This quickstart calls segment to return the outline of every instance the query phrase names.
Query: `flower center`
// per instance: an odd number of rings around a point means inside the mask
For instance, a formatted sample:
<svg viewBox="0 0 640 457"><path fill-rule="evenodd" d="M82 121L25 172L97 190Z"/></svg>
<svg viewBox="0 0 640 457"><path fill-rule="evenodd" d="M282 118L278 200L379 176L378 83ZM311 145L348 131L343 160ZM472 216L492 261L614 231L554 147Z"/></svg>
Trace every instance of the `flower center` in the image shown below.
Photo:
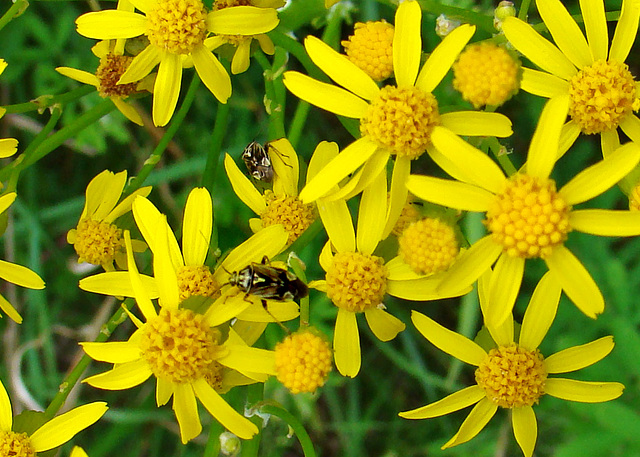
<svg viewBox="0 0 640 457"><path fill-rule="evenodd" d="M197 314L187 309L170 309L162 308L158 316L148 321L143 328L139 344L142 356L149 364L151 370L156 377L175 383L186 383L211 375L211 371L215 369L214 362L216 358L220 356L222 349L218 344L220 334L218 330L207 326L201 314Z"/></svg>
<svg viewBox="0 0 640 457"><path fill-rule="evenodd" d="M519 90L521 69L518 61L504 48L491 43L469 45L459 56L452 68L454 76L453 87L461 93L464 99L468 101L477 109L485 105L500 106Z"/></svg>
<svg viewBox="0 0 640 457"><path fill-rule="evenodd" d="M591 134L600 133L616 129L623 119L633 111L637 111L640 107L640 102L633 77L626 64L613 61L598 60L590 66L584 68L571 78L569 88L570 101L569 114L578 124L584 134Z"/></svg>
<svg viewBox="0 0 640 457"><path fill-rule="evenodd" d="M379 94L371 103L366 114L361 120L360 127L361 133L398 156L415 159L424 153L430 141L430 135L433 127L440 124L440 119L437 101L433 95L413 86L405 87L386 86L381 89Z"/></svg>
<svg viewBox="0 0 640 457"><path fill-rule="evenodd" d="M496 195L486 214L485 224L492 233L493 239L502 246L506 253L515 257L531 258L538 257L544 258L550 255L554 247L563 243L571 229L569 222L570 208L557 192L554 181L549 179L542 179L518 173L506 181L505 187L502 192Z"/></svg>
<svg viewBox="0 0 640 457"><path fill-rule="evenodd" d="M394 33L394 26L383 20L381 21L370 21L365 23L357 22L354 27L354 34L349 36L348 40L341 42L350 61L352 62L366 73L373 79L377 81L381 81L389 77L393 71L393 59L392 48Z"/></svg>
<svg viewBox="0 0 640 457"><path fill-rule="evenodd" d="M362 312L368 309L374 308L380 304L386 292L386 280L388 273L381 257L367 255L357 252L341 252L334 256L332 265L326 274L327 294L334 304L339 307L352 312Z"/></svg>
<svg viewBox="0 0 640 457"><path fill-rule="evenodd" d="M207 34L206 23L207 13L201 0L159 0L155 9L147 12L148 26L147 33L150 43L167 52L174 54L189 54L194 47L202 43Z"/></svg>
<svg viewBox="0 0 640 457"><path fill-rule="evenodd" d="M403 261L410 266L413 271L419 274L431 274L446 270L454 261L459 251L459 247L454 229L446 223L434 218L424 218L408 226L399 239L399 254Z"/></svg>
<svg viewBox="0 0 640 457"><path fill-rule="evenodd" d="M0 456L21 457L36 457L36 453L30 440L26 433L18 433L11 431L0 431Z"/></svg>
<svg viewBox="0 0 640 457"><path fill-rule="evenodd" d="M104 221L98 221L90 219L84 219L79 222L76 231L76 239L74 244L74 248L79 257L79 262L87 262L96 265L103 265L112 263L117 253L124 252L124 241L122 238L122 230L118 228L115 224L111 224Z"/></svg>
<svg viewBox="0 0 640 457"><path fill-rule="evenodd" d="M185 266L179 267L177 271L178 285L180 293L180 301L184 300L193 295L205 297L211 297L220 289L220 285L215 280L208 266L201 265L199 266Z"/></svg>
<svg viewBox="0 0 640 457"><path fill-rule="evenodd" d="M137 83L121 84L116 84L133 59L132 57L109 53L101 59L100 64L96 72L96 76L99 81L98 91L101 97L126 97L135 92Z"/></svg>
<svg viewBox="0 0 640 457"><path fill-rule="evenodd" d="M477 384L484 389L486 397L502 408L510 408L535 405L544 393L544 388L547 375L544 365L542 356L538 350L530 351L520 347L514 343L509 346L502 346L492 349L476 370L475 377Z"/></svg>
<svg viewBox="0 0 640 457"><path fill-rule="evenodd" d="M260 216L264 227L279 224L283 225L288 234L288 243L291 244L312 224L315 219L313 209L313 205L305 205L296 197L276 197L272 191L266 191L264 196L266 203L266 209Z"/></svg>
<svg viewBox="0 0 640 457"><path fill-rule="evenodd" d="M314 392L324 384L332 367L332 352L328 342L323 338L307 330L289 335L275 347L275 359L277 379L294 394L302 392Z"/></svg>

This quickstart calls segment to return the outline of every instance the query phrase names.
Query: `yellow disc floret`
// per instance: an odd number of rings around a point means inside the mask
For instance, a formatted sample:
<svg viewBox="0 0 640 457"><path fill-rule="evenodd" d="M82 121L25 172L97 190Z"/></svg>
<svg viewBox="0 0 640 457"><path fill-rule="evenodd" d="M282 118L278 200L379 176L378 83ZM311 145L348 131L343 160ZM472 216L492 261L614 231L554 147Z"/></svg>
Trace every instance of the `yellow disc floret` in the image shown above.
<svg viewBox="0 0 640 457"><path fill-rule="evenodd" d="M569 222L569 216L570 208L556 190L555 181L548 179L543 179L518 173L506 181L504 189L496 195L487 212L485 223L497 243L503 246L503 250L508 254L515 257L530 258L538 257L544 258L550 255L554 247L563 243L571 229Z"/></svg>
<svg viewBox="0 0 640 457"><path fill-rule="evenodd" d="M484 389L487 398L499 406L505 408L514 408L535 405L543 394L547 375L540 350L529 351L513 343L509 346L502 346L492 349L476 370L475 377L477 384Z"/></svg>
<svg viewBox="0 0 640 457"><path fill-rule="evenodd" d="M365 23L357 22L354 27L354 34L350 36L347 40L341 42L350 61L352 62L366 73L373 79L377 81L381 81L389 77L393 71L393 56L392 49L394 34L394 26L383 20L381 21L370 21Z"/></svg>
<svg viewBox="0 0 640 457"><path fill-rule="evenodd" d="M186 55L190 53L195 46L202 44L207 34L206 21L207 13L201 0L158 0L157 5L147 13L148 23L147 33L150 43L169 53Z"/></svg>
<svg viewBox="0 0 640 457"><path fill-rule="evenodd" d="M90 219L83 219L79 223L76 229L74 248L79 258L79 262L87 262L96 265L102 265L111 264L118 253L124 252L124 241L122 237L122 230L115 225L104 221L98 221Z"/></svg>
<svg viewBox="0 0 640 457"><path fill-rule="evenodd" d="M468 46L460 55L452 67L454 76L453 87L461 93L464 99L470 102L476 109L486 105L495 106L501 105L509 99L518 91L520 82L520 64L506 49L491 43L482 43Z"/></svg>
<svg viewBox="0 0 640 457"><path fill-rule="evenodd" d="M26 433L18 433L8 430L10 431L0 431L0 456L15 457L36 457L36 452L29 438ZM10 411L4 413L11 415L11 411Z"/></svg>
<svg viewBox="0 0 640 457"><path fill-rule="evenodd" d="M282 224L285 230L289 234L288 241L289 245L294 242L313 222L315 218L312 205L305 205L296 197L287 196L283 197L276 197L273 192L267 191L264 196L266 204L266 209L261 215L262 223L264 227L277 224Z"/></svg>
<svg viewBox="0 0 640 457"><path fill-rule="evenodd" d="M304 330L287 336L284 340L275 346L275 359L277 379L294 394L302 392L315 392L319 387L323 386L332 368L332 352L328 342L323 338L308 330Z"/></svg>
<svg viewBox="0 0 640 457"><path fill-rule="evenodd" d="M434 218L425 218L409 225L399 239L399 255L405 263L409 265L413 271L419 274L431 274L447 270L455 260L460 248L453 227L446 223Z"/></svg>
<svg viewBox="0 0 640 457"><path fill-rule="evenodd" d="M334 255L332 264L326 275L327 295L336 306L352 312L360 312L374 308L380 304L386 292L386 281L388 272L382 258L357 252L341 252Z"/></svg>
<svg viewBox="0 0 640 457"><path fill-rule="evenodd" d="M221 287L214 278L208 266L201 265L199 266L185 266L179 267L177 271L178 285L180 293L180 300L184 300L193 295L205 297L212 297Z"/></svg>
<svg viewBox="0 0 640 457"><path fill-rule="evenodd" d="M126 97L135 92L136 92L137 83L121 84L117 84L119 79L129 66L134 57L118 55L109 52L107 55L101 58L100 64L96 72L96 76L99 82L98 91L101 97Z"/></svg>
<svg viewBox="0 0 640 457"><path fill-rule="evenodd" d="M440 124L440 119L437 101L433 95L413 86L403 87L385 86L380 91L379 95L371 102L365 115L361 120L360 127L361 133L388 150L393 154L412 159L416 159L425 152L430 141L430 137L433 127Z"/></svg>
<svg viewBox="0 0 640 457"><path fill-rule="evenodd" d="M570 101L569 114L580 127L583 133L588 134L600 133L616 129L621 122L631 113L638 110L639 98L633 76L629 71L626 64L614 61L598 60L590 66L584 68L569 80L569 89Z"/></svg>
<svg viewBox="0 0 640 457"><path fill-rule="evenodd" d="M185 383L209 376L216 357L220 355L222 349L218 344L220 334L218 330L211 328L204 322L203 315L195 313L187 309L170 309L162 308L157 317L150 319L141 330L141 336L139 344L142 358L147 361L153 374L158 378L167 380L174 383Z"/></svg>

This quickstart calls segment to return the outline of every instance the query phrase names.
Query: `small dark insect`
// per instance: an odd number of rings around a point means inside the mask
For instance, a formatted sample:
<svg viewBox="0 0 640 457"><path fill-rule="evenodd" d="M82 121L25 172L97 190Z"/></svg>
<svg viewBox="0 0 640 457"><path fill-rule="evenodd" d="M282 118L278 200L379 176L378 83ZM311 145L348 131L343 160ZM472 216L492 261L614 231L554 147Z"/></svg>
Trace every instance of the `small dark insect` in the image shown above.
<svg viewBox="0 0 640 457"><path fill-rule="evenodd" d="M288 301L306 297L308 293L307 285L294 274L285 269L272 266L268 264L268 259L265 255L261 263L252 262L251 264L239 271L231 273L228 283L236 287L245 292L245 299L250 295L260 298L265 309L267 308L266 303L266 299L277 301Z"/></svg>
<svg viewBox="0 0 640 457"><path fill-rule="evenodd" d="M251 176L260 181L267 183L271 183L273 179L274 173L269 151L271 147L269 142L265 143L264 146L254 140L248 145L245 148L241 156Z"/></svg>

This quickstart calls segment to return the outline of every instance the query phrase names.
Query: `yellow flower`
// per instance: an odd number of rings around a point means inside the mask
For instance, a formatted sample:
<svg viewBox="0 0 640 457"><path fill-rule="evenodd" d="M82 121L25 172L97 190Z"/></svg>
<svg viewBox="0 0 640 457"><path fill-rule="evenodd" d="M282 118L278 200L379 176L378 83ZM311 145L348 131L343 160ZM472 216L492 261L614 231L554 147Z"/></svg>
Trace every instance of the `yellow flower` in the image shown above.
<svg viewBox="0 0 640 457"><path fill-rule="evenodd" d="M288 140L284 138L269 143L269 153L274 171L273 190L266 190L263 195L240 170L229 154L225 155L224 164L228 177L237 196L261 218L249 220L252 231L256 233L265 227L277 224L282 224L289 235L288 244L293 243L315 220L313 206L303 204L298 198L299 165L298 156ZM310 179L309 173L306 181Z"/></svg>
<svg viewBox="0 0 640 457"><path fill-rule="evenodd" d="M228 74L220 62L205 46L204 41L209 33L232 35L254 35L268 32L278 24L276 9L241 6L227 8L207 13L201 0L129 0L143 14L119 10L109 10L84 14L76 20L78 31L81 35L96 39L133 38L144 34L151 44L136 56L120 79L120 84L133 83L147 76L155 66L159 64L158 73L154 84L153 119L155 125L163 126L168 123L175 109L180 91L183 64L187 58L191 59L199 76L207 87L221 103L225 103L231 94L231 82Z"/></svg>
<svg viewBox="0 0 640 457"><path fill-rule="evenodd" d="M17 150L18 140L11 138L5 139L0 139L0 158L6 158L12 156ZM4 59L0 59L0 75L2 74L7 66L7 64ZM0 107L0 118L2 118L6 112L6 109Z"/></svg>
<svg viewBox="0 0 640 457"><path fill-rule="evenodd" d="M303 328L297 332L289 335L275 346L275 361L278 380L294 394L302 392L314 392L319 388L323 386L332 368L332 354L330 346L323 335L313 328Z"/></svg>
<svg viewBox="0 0 640 457"><path fill-rule="evenodd" d="M561 293L561 287L552 274L547 273L537 286L525 313L518 340L514 340L514 323L511 317L498 326L493 326L484 320L496 346L488 351L473 341L442 326L419 312L412 311L412 321L423 336L438 348L464 362L477 367L475 377L477 384L466 388L434 403L409 411L398 413L401 417L409 419L425 419L444 415L476 404L458 431L441 449L449 448L469 441L479 433L494 415L499 407L510 409L515 438L526 457L532 457L537 437L537 426L535 414L532 407L545 394L566 400L589 403L609 401L621 396L624 386L615 382L588 382L562 378L552 378L547 375L571 372L592 365L606 356L614 347L613 336L604 337L590 343L566 349L544 358L538 348L554 319ZM487 289L491 280L489 272L481 278L479 290L481 306L485 315L493 304L487 296Z"/></svg>
<svg viewBox="0 0 640 457"><path fill-rule="evenodd" d="M214 313L200 314L182 307L177 284L158 277L160 311L156 310L147 293L136 268L128 232L125 232L131 284L138 307L147 322L142 322L130 314L138 329L127 342L82 343L83 349L91 358L115 364L112 370L83 380L95 387L110 390L121 390L137 386L153 375L156 379L156 397L158 406L165 405L173 396L173 407L180 429L182 442L186 443L202 431L197 405L197 399L227 429L241 438L248 439L258 432L257 427L230 406L215 390L221 386L222 366L231 368L250 378L256 374L262 381L265 375L275 374L275 360L272 351L249 347L233 329L229 330L227 337L223 338L221 331L214 327L219 319ZM155 244L154 263L168 265L171 261L168 224L159 224L154 240Z"/></svg>
<svg viewBox="0 0 640 457"><path fill-rule="evenodd" d="M349 60L355 64L375 81L381 81L390 77L393 72L393 48L394 26L388 23L384 20L379 21L369 21L365 23L357 22L354 26L354 33L341 43Z"/></svg>
<svg viewBox="0 0 640 457"><path fill-rule="evenodd" d="M567 150L581 132L587 134L600 134L603 156L607 156L620 146L618 127L635 142L640 144L640 119L632 113L640 108L640 83L635 81L625 62L637 34L640 14L640 6L637 1L622 1L622 10L610 47L608 47L608 32L604 1L598 0L580 3L586 31L586 38L575 21L559 0L540 0L536 2L539 13L555 42L555 46L539 34L529 25L514 17L507 17L502 25L505 35L515 48L523 54L543 71L524 68L521 86L525 91L544 97L551 98L561 95L570 95L569 113L571 120L564 125L560 155Z"/></svg>
<svg viewBox="0 0 640 457"><path fill-rule="evenodd" d="M77 407L50 420L30 434L25 433L18 430L13 430L13 419L10 399L2 383L0 381L0 456L34 456L39 453L53 449L67 442L77 434L100 419L108 408L106 402L95 402Z"/></svg>
<svg viewBox="0 0 640 457"><path fill-rule="evenodd" d="M458 181L453 181L425 176L410 176L407 186L413 194L425 200L460 210L486 212L485 225L490 233L472 245L450 268L441 286L471 284L496 261L490 297L491 302L501 304L486 318L495 325L501 323L510 313L522 281L526 258L542 258L557 279L568 296L583 313L593 318L604 310L604 299L598 287L585 268L564 244L570 232L576 230L600 236L631 236L640 234L640 212L591 209L576 210L571 208L602 193L614 185L634 168L640 159L640 145L630 143L620 148L600 162L584 170L557 191L555 181L549 177L557 158L562 127L569 106L566 95L550 99L543 111L530 145L527 162L523 170L509 177L485 154L444 129L436 128L432 135L434 143L451 162L457 164L453 175Z"/></svg>
<svg viewBox="0 0 640 457"><path fill-rule="evenodd" d="M24 287L32 289L43 289L45 285L44 281L34 272L26 267L2 260L0 260L0 278L11 283ZM15 308L0 294L0 308L4 313L17 323L22 323L22 318ZM16 192L11 192L0 197L0 214L4 213L10 206L16 198Z"/></svg>
<svg viewBox="0 0 640 457"><path fill-rule="evenodd" d="M454 31L432 52L420 71L421 51L421 10L418 2L406 1L400 4L396 13L393 46L393 65L397 86L388 85L380 88L375 81L346 57L336 52L317 38L310 36L305 39L305 47L312 60L332 79L345 89L318 81L297 72L284 72L284 84L294 95L317 106L345 117L359 119L361 137L348 146L307 184L300 194L302 202L310 202L327 195L344 178L354 173L344 188L330 198L350 197L362 191L384 171L390 156L395 155L392 183L388 234L406 202L407 191L404 183L410 170L410 162L426 152L436 159L439 155L432 146L430 136L434 127L441 126L463 136L507 136L511 134L511 122L502 114L482 112L458 112L440 113L437 101L432 92L444 77L460 52L474 33L475 27L465 24Z"/></svg>
<svg viewBox="0 0 640 457"><path fill-rule="evenodd" d="M105 170L92 179L87 187L85 204L77 226L67 232L67 242L74 245L74 249L78 255L78 262L85 262L101 266L107 271L114 271L114 260L121 269L126 269L126 257L122 235L122 231L114 222L118 218L131 210L132 201L139 195L145 196L150 193L151 187L140 188L124 199L118 204L125 186L128 172L124 171L115 174L109 170ZM137 253L146 250L146 245L140 241L134 240L134 247Z"/></svg>

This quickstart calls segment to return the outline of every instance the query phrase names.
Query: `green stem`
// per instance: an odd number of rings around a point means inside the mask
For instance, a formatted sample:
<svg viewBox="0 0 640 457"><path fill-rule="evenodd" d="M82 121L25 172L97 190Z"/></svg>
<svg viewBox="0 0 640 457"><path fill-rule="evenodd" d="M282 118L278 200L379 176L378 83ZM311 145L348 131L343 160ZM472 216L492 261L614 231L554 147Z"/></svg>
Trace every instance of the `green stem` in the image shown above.
<svg viewBox="0 0 640 457"><path fill-rule="evenodd" d="M230 106L228 103L224 104L218 103L215 122L211 138L211 146L207 155L207 159L201 183L203 187L207 188L212 196L214 192L214 186L216 179L217 170L220 158L224 136L226 132L228 123L228 117L230 110Z"/></svg>
<svg viewBox="0 0 640 457"><path fill-rule="evenodd" d="M316 457L316 453L309 435L300 421L288 411L281 407L271 404L264 404L260 406L260 412L273 415L285 421L291 428L297 436L302 448L305 457Z"/></svg>
<svg viewBox="0 0 640 457"><path fill-rule="evenodd" d="M461 22L473 24L486 32L492 34L496 32L493 23L493 17L464 8L442 4L433 0L419 0L423 13L432 14L438 16L442 13L450 19L460 20Z"/></svg>
<svg viewBox="0 0 640 457"><path fill-rule="evenodd" d="M300 299L300 327L308 327L310 322L310 304L309 297L308 295ZM303 267L302 261L296 256L292 256L289 263L294 271L295 275L307 285L307 279Z"/></svg>
<svg viewBox="0 0 640 457"><path fill-rule="evenodd" d="M305 125L311 105L309 103L299 99L290 126L288 138L294 150L298 148L297 147L301 138L303 129Z"/></svg>
<svg viewBox="0 0 640 457"><path fill-rule="evenodd" d="M279 98L276 92L275 82L279 77L281 82L281 73L277 69L276 59L274 59L274 65L271 64L263 53L259 52L255 54L255 58L262 67L265 84L265 106L269 119L269 132L268 136L269 140L281 138L285 137L284 120L284 107L283 100ZM279 54L282 55L281 51Z"/></svg>
<svg viewBox="0 0 640 457"><path fill-rule="evenodd" d="M6 26L13 18L23 13L29 5L28 0L15 0L15 2L8 10L0 19L0 30Z"/></svg>
<svg viewBox="0 0 640 457"><path fill-rule="evenodd" d="M80 360L60 385L60 389L47 408L44 415L50 420L55 416L66 400L71 390L78 381L92 360L88 355L84 354ZM120 306L115 312L108 321L101 329L94 342L106 342L115 329L123 322L127 319L127 315ZM134 303L133 299L126 299L122 305L130 310Z"/></svg>
<svg viewBox="0 0 640 457"><path fill-rule="evenodd" d="M171 121L171 124L152 153L151 154L136 177L133 178L125 189L123 195L129 195L141 187L160 159L170 142L177 132L181 125L195 98L196 93L200 83L201 82L196 72L193 77L184 100L179 109L174 115Z"/></svg>
<svg viewBox="0 0 640 457"><path fill-rule="evenodd" d="M502 146L499 142L494 136L486 140L488 144L489 148L501 167L505 172L507 176L511 176L518 172L517 170L511 161L507 153L506 152L506 148Z"/></svg>
<svg viewBox="0 0 640 457"><path fill-rule="evenodd" d="M264 386L261 382L247 386L247 404L255 408L263 401L264 393ZM257 457L261 440L262 433L258 433L250 440L243 442L241 450L241 457ZM253 415L250 419L261 431L263 425L263 421L261 417L257 415Z"/></svg>
<svg viewBox="0 0 640 457"><path fill-rule="evenodd" d="M45 109L58 104L63 105L81 98L96 91L95 87L88 85L83 85L66 93L54 96L50 95L43 95L30 102L4 106L8 113L18 114L37 110L42 111Z"/></svg>
<svg viewBox="0 0 640 457"><path fill-rule="evenodd" d="M522 0L520 10L518 13L518 18L526 22L531 2L531 0Z"/></svg>

